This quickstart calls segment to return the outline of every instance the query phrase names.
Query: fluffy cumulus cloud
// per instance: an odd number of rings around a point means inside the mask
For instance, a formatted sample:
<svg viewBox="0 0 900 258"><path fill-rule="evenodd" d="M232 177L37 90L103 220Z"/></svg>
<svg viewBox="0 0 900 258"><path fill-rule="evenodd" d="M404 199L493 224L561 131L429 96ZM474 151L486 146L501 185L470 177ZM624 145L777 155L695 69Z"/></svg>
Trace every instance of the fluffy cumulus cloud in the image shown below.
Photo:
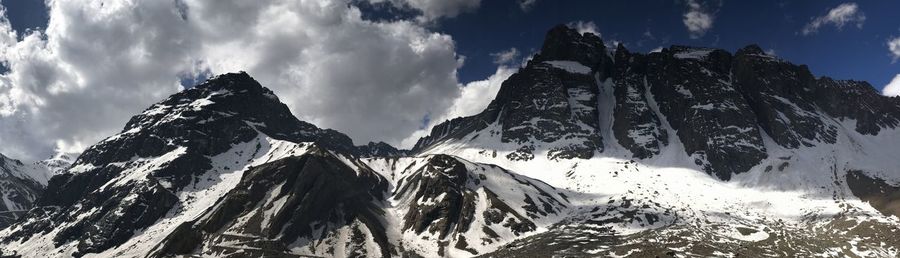
<svg viewBox="0 0 900 258"><path fill-rule="evenodd" d="M897 62L895 61L900 60L900 36L896 37L888 40L887 44L890 54L893 59L892 62Z"/></svg>
<svg viewBox="0 0 900 258"><path fill-rule="evenodd" d="M519 0L518 4L519 4L520 9L525 12L527 12L531 10L533 6L537 3L537 0Z"/></svg>
<svg viewBox="0 0 900 258"><path fill-rule="evenodd" d="M827 14L822 16L811 18L810 22L803 27L802 34L805 35L815 34L822 26L828 25L832 25L840 30L847 24L854 24L861 29L866 19L865 14L861 11L856 3L845 3L829 10Z"/></svg>
<svg viewBox="0 0 900 258"><path fill-rule="evenodd" d="M683 14L683 22L689 33L690 37L696 39L704 36L713 26L714 16L705 10L701 4L695 0L689 0L687 3L688 11Z"/></svg>
<svg viewBox="0 0 900 258"><path fill-rule="evenodd" d="M357 141L383 140L396 144L420 128L423 115L447 113L448 108L456 108L476 87L460 87L455 76L463 58L456 56L454 42L449 36L431 31L414 21L373 22L361 19L360 11L344 0L317 1L269 0L253 1L225 0L127 1L70 0L48 2L50 20L45 32L33 32L18 39L6 20L0 20L0 60L8 69L0 79L0 153L28 159L44 158L57 149L65 151L77 150L119 131L129 117L182 88L180 79L207 73L216 74L244 70L275 92L300 119L347 133ZM425 16L451 16L477 5L478 1L461 1L469 4L453 6L443 1L409 1L408 5L421 7Z"/></svg>
<svg viewBox="0 0 900 258"><path fill-rule="evenodd" d="M566 25L582 34L587 33L591 33L598 36L601 36L598 29L597 25L592 21L574 21L576 22L571 22Z"/></svg>
<svg viewBox="0 0 900 258"><path fill-rule="evenodd" d="M426 136L430 133L430 128L437 124L454 118L475 115L484 110L497 94L503 82L518 70L517 68L505 65L501 65L497 69L494 74L484 80L470 82L463 87L459 98L454 99L450 108L446 109L442 112L435 113L431 118L428 124L413 133L401 142L401 146L408 147L412 147L419 138Z"/></svg>
<svg viewBox="0 0 900 258"><path fill-rule="evenodd" d="M519 50L513 47L512 48L495 53L490 54L495 64L502 65L513 63L518 61L520 54Z"/></svg>
<svg viewBox="0 0 900 258"><path fill-rule="evenodd" d="M897 74L892 80L891 82L886 85L883 89L883 95L888 96L900 96L900 74Z"/></svg>

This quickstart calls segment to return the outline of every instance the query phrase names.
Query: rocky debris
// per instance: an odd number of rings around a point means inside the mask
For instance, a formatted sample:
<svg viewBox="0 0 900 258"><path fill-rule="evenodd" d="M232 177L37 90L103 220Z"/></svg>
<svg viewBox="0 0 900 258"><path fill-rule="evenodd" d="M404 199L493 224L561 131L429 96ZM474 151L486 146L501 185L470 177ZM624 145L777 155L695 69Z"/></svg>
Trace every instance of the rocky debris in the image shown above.
<svg viewBox="0 0 900 258"><path fill-rule="evenodd" d="M890 225L874 221L855 222L842 217L828 218L820 226L812 223L798 226L787 225L777 222L765 222L753 225L751 231L747 230L749 226L739 226L715 223L701 227L686 225L674 225L666 227L650 229L633 234L624 235L618 234L608 228L589 224L560 224L542 233L519 239L496 250L477 257L618 257L622 256L647 257L715 257L723 256L738 257L805 257L816 256L839 257L892 257L891 253L883 251L885 246L894 247L900 245L895 235L898 231ZM733 238L735 233L743 235L742 231L765 236L761 241L744 241Z"/></svg>

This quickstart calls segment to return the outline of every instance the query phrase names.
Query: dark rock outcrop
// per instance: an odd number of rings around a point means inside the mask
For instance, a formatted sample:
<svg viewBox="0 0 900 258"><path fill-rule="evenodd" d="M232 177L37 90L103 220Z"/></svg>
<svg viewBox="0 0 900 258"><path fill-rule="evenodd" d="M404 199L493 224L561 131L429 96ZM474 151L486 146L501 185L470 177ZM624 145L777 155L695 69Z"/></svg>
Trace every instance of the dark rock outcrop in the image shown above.
<svg viewBox="0 0 900 258"><path fill-rule="evenodd" d="M781 61L764 53L759 47L753 45L738 50L735 56L732 69L734 86L738 88L755 114L758 125L779 145L789 148L796 148L800 146L813 146L818 142L835 143L837 130L835 126L825 123L813 102L803 97L802 93L807 91L816 86L815 79L805 66L798 66Z"/></svg>
<svg viewBox="0 0 900 258"><path fill-rule="evenodd" d="M848 186L853 194L860 199L867 202L876 209L886 216L893 216L900 217L900 186L893 185L889 184L882 179L868 175L862 171L853 170L847 172L846 180Z"/></svg>
<svg viewBox="0 0 900 258"><path fill-rule="evenodd" d="M559 214L569 205L567 199L554 188L535 180L516 175L501 168L484 164L468 163L450 155L432 155L425 158L426 163L419 166L412 166L402 171L392 198L402 204L406 212L403 219L402 230L414 232L430 239L449 241L449 245L461 250L468 250L469 241L478 241L482 244L503 241L498 232L503 231L517 236L536 230L536 219ZM473 232L485 233L480 239L465 239ZM525 205L520 207L510 203L510 199L524 201ZM470 253L477 254L477 251L469 250ZM480 220L482 224L473 223Z"/></svg>
<svg viewBox="0 0 900 258"><path fill-rule="evenodd" d="M752 110L738 90L732 85L730 73L732 56L725 51L711 49L674 46L659 53L651 53L648 58L648 70L654 71L647 76L647 82L660 111L666 118L668 123L675 131L686 152L696 164L708 172L726 180L733 174L746 171L767 156L766 151Z"/></svg>
<svg viewBox="0 0 900 258"><path fill-rule="evenodd" d="M196 250L204 250L200 255L231 256L237 255L266 256L289 255L288 246L302 238L311 240L325 238L327 233L355 222L365 227L379 246L381 253L368 255L390 257L393 249L388 242L385 227L382 223L382 196L387 190L387 182L375 173L363 167L358 171L345 165L342 161L327 151L313 147L313 151L305 155L286 158L255 167L246 172L238 185L223 197L219 203L200 219L182 225L156 248L153 256L189 255ZM340 256L344 254L331 253Z"/></svg>
<svg viewBox="0 0 900 258"><path fill-rule="evenodd" d="M357 149L356 153L361 157L375 158L378 157L384 158L389 157L400 157L409 155L409 150L398 149L384 142L370 142L366 145L361 145L356 147Z"/></svg>
<svg viewBox="0 0 900 258"><path fill-rule="evenodd" d="M501 127L502 132L482 132L474 137L482 134L491 135L500 135L503 142L521 145L510 159L530 159L535 148L549 148L549 158L592 158L595 153L603 150L603 139L595 132L599 129L598 114L596 109L598 89L592 72L609 73L609 65L612 61L598 36L590 34L582 35L565 27L556 27L549 32L541 54L537 55L523 68L504 82L497 96L484 111L475 116L453 119L434 127L430 136L420 139L414 148L413 152L424 150L436 143L465 137L482 130L495 123ZM569 70L566 66L573 66L578 69L583 69L584 73Z"/></svg>
<svg viewBox="0 0 900 258"><path fill-rule="evenodd" d="M615 100L615 106L613 112L613 123L612 128L617 141L624 147L632 152L634 158L642 159L651 157L659 153L661 148L668 143L668 133L662 126L661 120L655 111L656 107L651 107L651 102L649 98L649 87L647 79L647 65L646 56L629 53L623 46L619 45L615 57L616 66L613 72L613 92Z"/></svg>

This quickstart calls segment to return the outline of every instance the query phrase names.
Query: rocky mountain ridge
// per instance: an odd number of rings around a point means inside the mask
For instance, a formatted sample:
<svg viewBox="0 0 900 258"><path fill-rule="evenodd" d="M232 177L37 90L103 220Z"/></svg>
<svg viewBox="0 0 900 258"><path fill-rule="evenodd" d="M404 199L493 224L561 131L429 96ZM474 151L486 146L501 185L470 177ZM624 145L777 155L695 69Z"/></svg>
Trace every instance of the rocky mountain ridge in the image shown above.
<svg viewBox="0 0 900 258"><path fill-rule="evenodd" d="M347 136L297 120L271 92L244 73L219 75L200 85L168 97L131 119L121 132L87 149L68 169L50 179L42 195L33 202L35 206L4 231L0 246L3 255L26 256L49 252L58 256L142 256L165 257L174 255L251 256L261 255L370 256L427 256L460 252L474 256L555 221L567 206L565 196L549 185L492 166L472 163L449 156L398 157L405 154L384 143L355 147ZM361 157L379 156L364 161Z"/></svg>
<svg viewBox="0 0 900 258"><path fill-rule="evenodd" d="M454 119L435 126L430 135L419 140L412 151L420 153L448 141L465 141L467 136L500 135L501 143L514 143L518 148L506 158L513 160L533 158L535 149L546 149L549 159L589 158L604 154L605 147L618 144L628 150L634 159L648 159L660 153L660 149L673 137L684 144L685 152L705 171L725 180L760 163L768 155L762 140L765 134L785 149L835 143L837 130L832 121L855 121L857 133L876 136L882 129L895 129L900 121L900 99L882 96L866 82L835 80L827 77L815 78L805 65L795 65L765 53L756 45L747 46L733 54L717 49L674 46L650 54L632 53L620 45L614 50L608 49L598 37L589 33L583 35L565 26L557 26L549 32L540 53L502 85L497 97L481 114ZM615 115L604 121L603 112L610 112ZM665 127L670 127L675 134L670 135ZM498 130L487 130L494 123Z"/></svg>
<svg viewBox="0 0 900 258"><path fill-rule="evenodd" d="M673 46L654 54L633 53L620 45L611 50L595 35L560 26L550 30L540 53L506 81L484 112L439 124L411 150L400 150L382 142L356 146L348 136L298 120L276 96L245 73L224 74L165 99L132 118L121 132L91 147L47 183L45 192L33 195L33 207L0 232L0 256L98 257L245 256L414 257L622 256L657 257L761 256L890 257L900 256L898 198L900 182L895 146L900 146L900 99L882 97L866 83L814 77L805 66L793 65L750 45L733 54L717 49Z"/></svg>

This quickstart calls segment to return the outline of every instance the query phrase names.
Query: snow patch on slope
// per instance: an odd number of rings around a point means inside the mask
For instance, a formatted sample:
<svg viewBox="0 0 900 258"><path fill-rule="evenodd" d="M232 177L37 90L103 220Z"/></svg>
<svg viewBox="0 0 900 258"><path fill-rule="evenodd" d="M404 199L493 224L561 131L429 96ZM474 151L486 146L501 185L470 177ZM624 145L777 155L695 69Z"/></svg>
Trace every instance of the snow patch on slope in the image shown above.
<svg viewBox="0 0 900 258"><path fill-rule="evenodd" d="M574 61L545 61L544 63L548 64L556 68L565 70L571 73L584 74L590 74L591 70L590 68L578 62Z"/></svg>

